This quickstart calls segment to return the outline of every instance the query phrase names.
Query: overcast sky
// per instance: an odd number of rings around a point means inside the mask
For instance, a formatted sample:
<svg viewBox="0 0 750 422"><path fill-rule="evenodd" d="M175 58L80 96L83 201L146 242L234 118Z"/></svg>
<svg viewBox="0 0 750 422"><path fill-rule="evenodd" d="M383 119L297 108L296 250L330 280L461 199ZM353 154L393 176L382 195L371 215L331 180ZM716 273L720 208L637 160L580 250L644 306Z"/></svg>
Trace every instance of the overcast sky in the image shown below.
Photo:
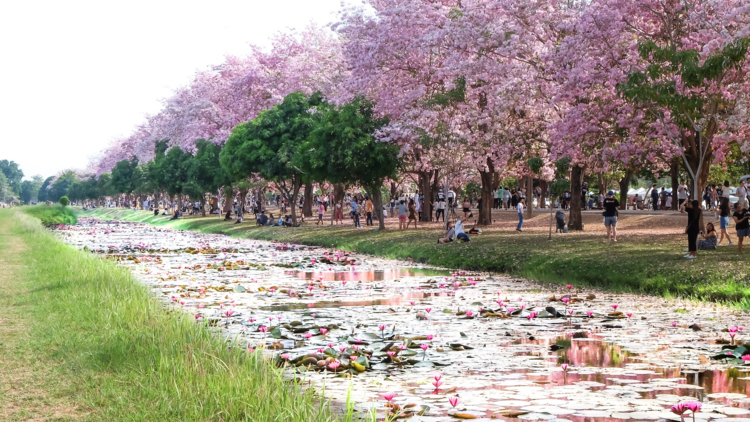
<svg viewBox="0 0 750 422"><path fill-rule="evenodd" d="M323 25L334 21L342 0L220 0L206 1L184 0L148 0L110 1L49 0L45 1L0 1L0 158L18 162L28 179L37 173L46 177L68 168L84 168L92 157L105 148L111 140L128 135L149 114L159 112L162 98L169 96L174 89L189 82L196 70L222 62L225 55L240 55L249 51L248 44L268 45L269 35L290 28L300 28L313 21Z"/></svg>

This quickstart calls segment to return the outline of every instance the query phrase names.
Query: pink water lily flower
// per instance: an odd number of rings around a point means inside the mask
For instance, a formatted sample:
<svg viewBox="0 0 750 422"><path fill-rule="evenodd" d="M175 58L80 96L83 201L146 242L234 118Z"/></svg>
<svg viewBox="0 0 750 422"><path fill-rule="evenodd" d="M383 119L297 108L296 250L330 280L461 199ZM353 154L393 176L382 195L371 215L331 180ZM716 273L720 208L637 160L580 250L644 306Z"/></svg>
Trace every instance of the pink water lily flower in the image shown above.
<svg viewBox="0 0 750 422"><path fill-rule="evenodd" d="M507 313L512 314L515 310L515 308L511 307L507 307L509 308L506 308Z"/></svg>
<svg viewBox="0 0 750 422"><path fill-rule="evenodd" d="M269 327L264 326L260 326L258 329L259 331L264 333L267 332L268 328Z"/></svg>
<svg viewBox="0 0 750 422"><path fill-rule="evenodd" d="M381 396L389 402L393 400L392 399L396 396L396 393L390 392L388 393L384 394Z"/></svg>
<svg viewBox="0 0 750 422"><path fill-rule="evenodd" d="M412 306L416 303L413 301L408 302L411 304L409 305L413 305Z"/></svg>
<svg viewBox="0 0 750 422"><path fill-rule="evenodd" d="M442 381L438 380L434 380L432 383L436 389L437 388L438 388L443 384Z"/></svg>
<svg viewBox="0 0 750 422"><path fill-rule="evenodd" d="M472 311L466 311L466 316L470 317L474 314L473 313Z"/></svg>
<svg viewBox="0 0 750 422"><path fill-rule="evenodd" d="M281 358L285 360L289 360L290 359L290 355L286 353L285 353L281 355Z"/></svg>
<svg viewBox="0 0 750 422"><path fill-rule="evenodd" d="M586 313L590 319L593 315L593 311L589 311L591 310L587 311L586 312Z"/></svg>
<svg viewBox="0 0 750 422"><path fill-rule="evenodd" d="M393 357L397 354L396 353L395 351L388 351L386 352L388 356L392 358Z"/></svg>
<svg viewBox="0 0 750 422"><path fill-rule="evenodd" d="M570 300L570 298L568 297L563 297L561 300L563 303L567 305L567 304Z"/></svg>
<svg viewBox="0 0 750 422"><path fill-rule="evenodd" d="M429 313L431 312L431 308L425 308L425 311Z"/></svg>
<svg viewBox="0 0 750 422"><path fill-rule="evenodd" d="M308 338L308 339L312 337L312 334L310 333L306 333L305 332L304 337Z"/></svg>
<svg viewBox="0 0 750 422"><path fill-rule="evenodd" d="M324 335L327 333L328 329L326 328L319 328L320 333Z"/></svg>
<svg viewBox="0 0 750 422"><path fill-rule="evenodd" d="M569 290L573 288L573 285L569 284L566 285L566 286Z"/></svg>
<svg viewBox="0 0 750 422"><path fill-rule="evenodd" d="M420 349L421 347L425 352L429 347L429 345L424 343L420 345Z"/></svg>
<svg viewBox="0 0 750 422"><path fill-rule="evenodd" d="M616 310L619 305L615 304L614 304L610 306L614 309L612 310Z"/></svg>
<svg viewBox="0 0 750 422"><path fill-rule="evenodd" d="M455 408L458 404L460 401L460 399L459 398L454 396L449 398L449 402L451 405L451 406Z"/></svg>
<svg viewBox="0 0 750 422"><path fill-rule="evenodd" d="M433 335L429 334L427 336L426 334L426 338L429 340L431 340L435 337Z"/></svg>
<svg viewBox="0 0 750 422"><path fill-rule="evenodd" d="M675 321L673 321L671 325L673 326L671 327L676 327L678 323Z"/></svg>
<svg viewBox="0 0 750 422"><path fill-rule="evenodd" d="M328 364L328 367L333 370L335 371L341 364L337 361L332 361L332 362Z"/></svg>
<svg viewBox="0 0 750 422"><path fill-rule="evenodd" d="M561 366L561 367L563 371L567 371L568 369L568 364L563 363Z"/></svg>

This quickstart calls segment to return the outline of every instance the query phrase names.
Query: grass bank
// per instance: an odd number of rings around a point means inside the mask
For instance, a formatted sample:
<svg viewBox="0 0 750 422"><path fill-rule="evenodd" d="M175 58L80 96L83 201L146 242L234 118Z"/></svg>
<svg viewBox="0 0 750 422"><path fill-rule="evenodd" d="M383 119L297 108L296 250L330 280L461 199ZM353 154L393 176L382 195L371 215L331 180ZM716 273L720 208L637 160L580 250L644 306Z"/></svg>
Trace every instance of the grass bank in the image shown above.
<svg viewBox="0 0 750 422"><path fill-rule="evenodd" d="M632 230L628 231L626 217L622 222L622 235L618 243L605 242L601 233L572 233L556 236L548 242L543 214L537 230L532 229L519 234L508 228L486 230L469 243L437 245L436 240L441 232L435 228L405 231L389 230L381 232L354 230L349 226L316 226L309 223L300 228L255 227L250 223L235 225L216 217L199 217L170 221L167 217L129 210L99 209L79 215L108 219L144 222L160 226L240 237L315 245L334 246L374 255L403 260L411 257L414 261L439 266L471 270L495 271L545 282L588 286L616 292L628 292L720 302L750 309L750 266L734 247L723 247L715 251L701 252L696 260L683 259L686 241L681 228L682 220L675 222L675 228L666 233L651 228L647 216L632 217ZM592 214L591 221L601 224L601 216ZM663 220L655 220L654 226L664 226Z"/></svg>
<svg viewBox="0 0 750 422"><path fill-rule="evenodd" d="M9 336L3 342L3 367L24 366L19 359L29 359L27 372L43 371L46 375L26 378L37 383L30 388L45 392L44 397L61 397L69 411L55 420L167 421L337 421L330 408L310 390L302 391L292 382L288 381L258 353L248 354L240 344L231 347L188 315L169 312L125 270L109 262L61 243L34 218L9 210L1 210L0 217L3 269L10 275L3 279L4 297L0 312L0 322L13 320L24 327L22 337ZM20 399L6 404L13 410L6 420L24 420L38 408L50 404L46 399L32 405ZM0 377L0 385L19 384L17 378L4 380Z"/></svg>
<svg viewBox="0 0 750 422"><path fill-rule="evenodd" d="M36 205L23 207L22 210L27 214L37 218L41 221L43 225L72 225L77 223L76 215L72 207L64 207L58 204L59 205Z"/></svg>

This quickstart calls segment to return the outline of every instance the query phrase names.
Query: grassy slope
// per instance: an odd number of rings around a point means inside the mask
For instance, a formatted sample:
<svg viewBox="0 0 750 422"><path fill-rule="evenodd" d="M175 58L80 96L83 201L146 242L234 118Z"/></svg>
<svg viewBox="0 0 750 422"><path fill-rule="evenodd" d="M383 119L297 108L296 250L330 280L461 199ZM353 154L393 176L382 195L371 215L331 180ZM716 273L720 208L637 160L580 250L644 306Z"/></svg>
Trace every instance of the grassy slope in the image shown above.
<svg viewBox="0 0 750 422"><path fill-rule="evenodd" d="M640 235L623 238L616 244L604 243L601 234L573 233L556 237L550 243L544 229L518 234L509 229L485 231L483 235L475 236L471 243L440 245L434 244L440 232L433 229L375 232L367 230L352 230L349 225L336 227L307 225L300 229L286 229L274 227L253 228L252 223L236 225L222 221L219 217L189 218L170 222L167 217L154 217L151 213L125 210L102 209L80 215L128 221L139 221L161 226L266 240L323 245L356 250L360 252L396 259L412 258L416 261L444 267L503 272L546 282L586 285L614 291L623 291L706 300L731 302L744 307L750 307L750 285L748 265L739 258L735 248L724 248L701 254L698 260L684 260L681 252L685 245L684 236L673 234Z"/></svg>
<svg viewBox="0 0 750 422"><path fill-rule="evenodd" d="M46 206L48 205L36 205L22 208L25 213L37 218L45 225L60 225L58 224L68 225L77 224L77 219L72 207L64 207L60 205Z"/></svg>
<svg viewBox="0 0 750 422"><path fill-rule="evenodd" d="M36 364L54 370L54 376L38 385L41 389L62 383L67 386L57 394L67 395L81 409L73 419L131 421L334 421L327 407L320 408L311 390L302 394L281 378L281 373L264 361L260 354L247 354L240 346L229 349L223 341L182 313L170 313L156 300L125 270L97 257L74 249L58 241L33 218L3 209L0 213L0 237L22 242L25 247L14 249L22 266L12 267L13 291L22 292L13 302L23 306L21 314L29 328L27 353L35 358Z"/></svg>

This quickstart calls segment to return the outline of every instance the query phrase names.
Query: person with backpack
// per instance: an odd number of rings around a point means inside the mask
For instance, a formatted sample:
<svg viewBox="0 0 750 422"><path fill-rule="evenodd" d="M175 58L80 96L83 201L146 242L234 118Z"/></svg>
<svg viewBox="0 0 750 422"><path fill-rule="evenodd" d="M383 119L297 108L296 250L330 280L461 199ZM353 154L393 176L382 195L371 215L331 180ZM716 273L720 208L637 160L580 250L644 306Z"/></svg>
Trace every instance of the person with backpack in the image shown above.
<svg viewBox="0 0 750 422"><path fill-rule="evenodd" d="M603 211L604 224L607 229L607 237L609 241L617 242L617 232L616 228L617 222L619 202L614 196L614 191L609 190L603 202L604 212Z"/></svg>

